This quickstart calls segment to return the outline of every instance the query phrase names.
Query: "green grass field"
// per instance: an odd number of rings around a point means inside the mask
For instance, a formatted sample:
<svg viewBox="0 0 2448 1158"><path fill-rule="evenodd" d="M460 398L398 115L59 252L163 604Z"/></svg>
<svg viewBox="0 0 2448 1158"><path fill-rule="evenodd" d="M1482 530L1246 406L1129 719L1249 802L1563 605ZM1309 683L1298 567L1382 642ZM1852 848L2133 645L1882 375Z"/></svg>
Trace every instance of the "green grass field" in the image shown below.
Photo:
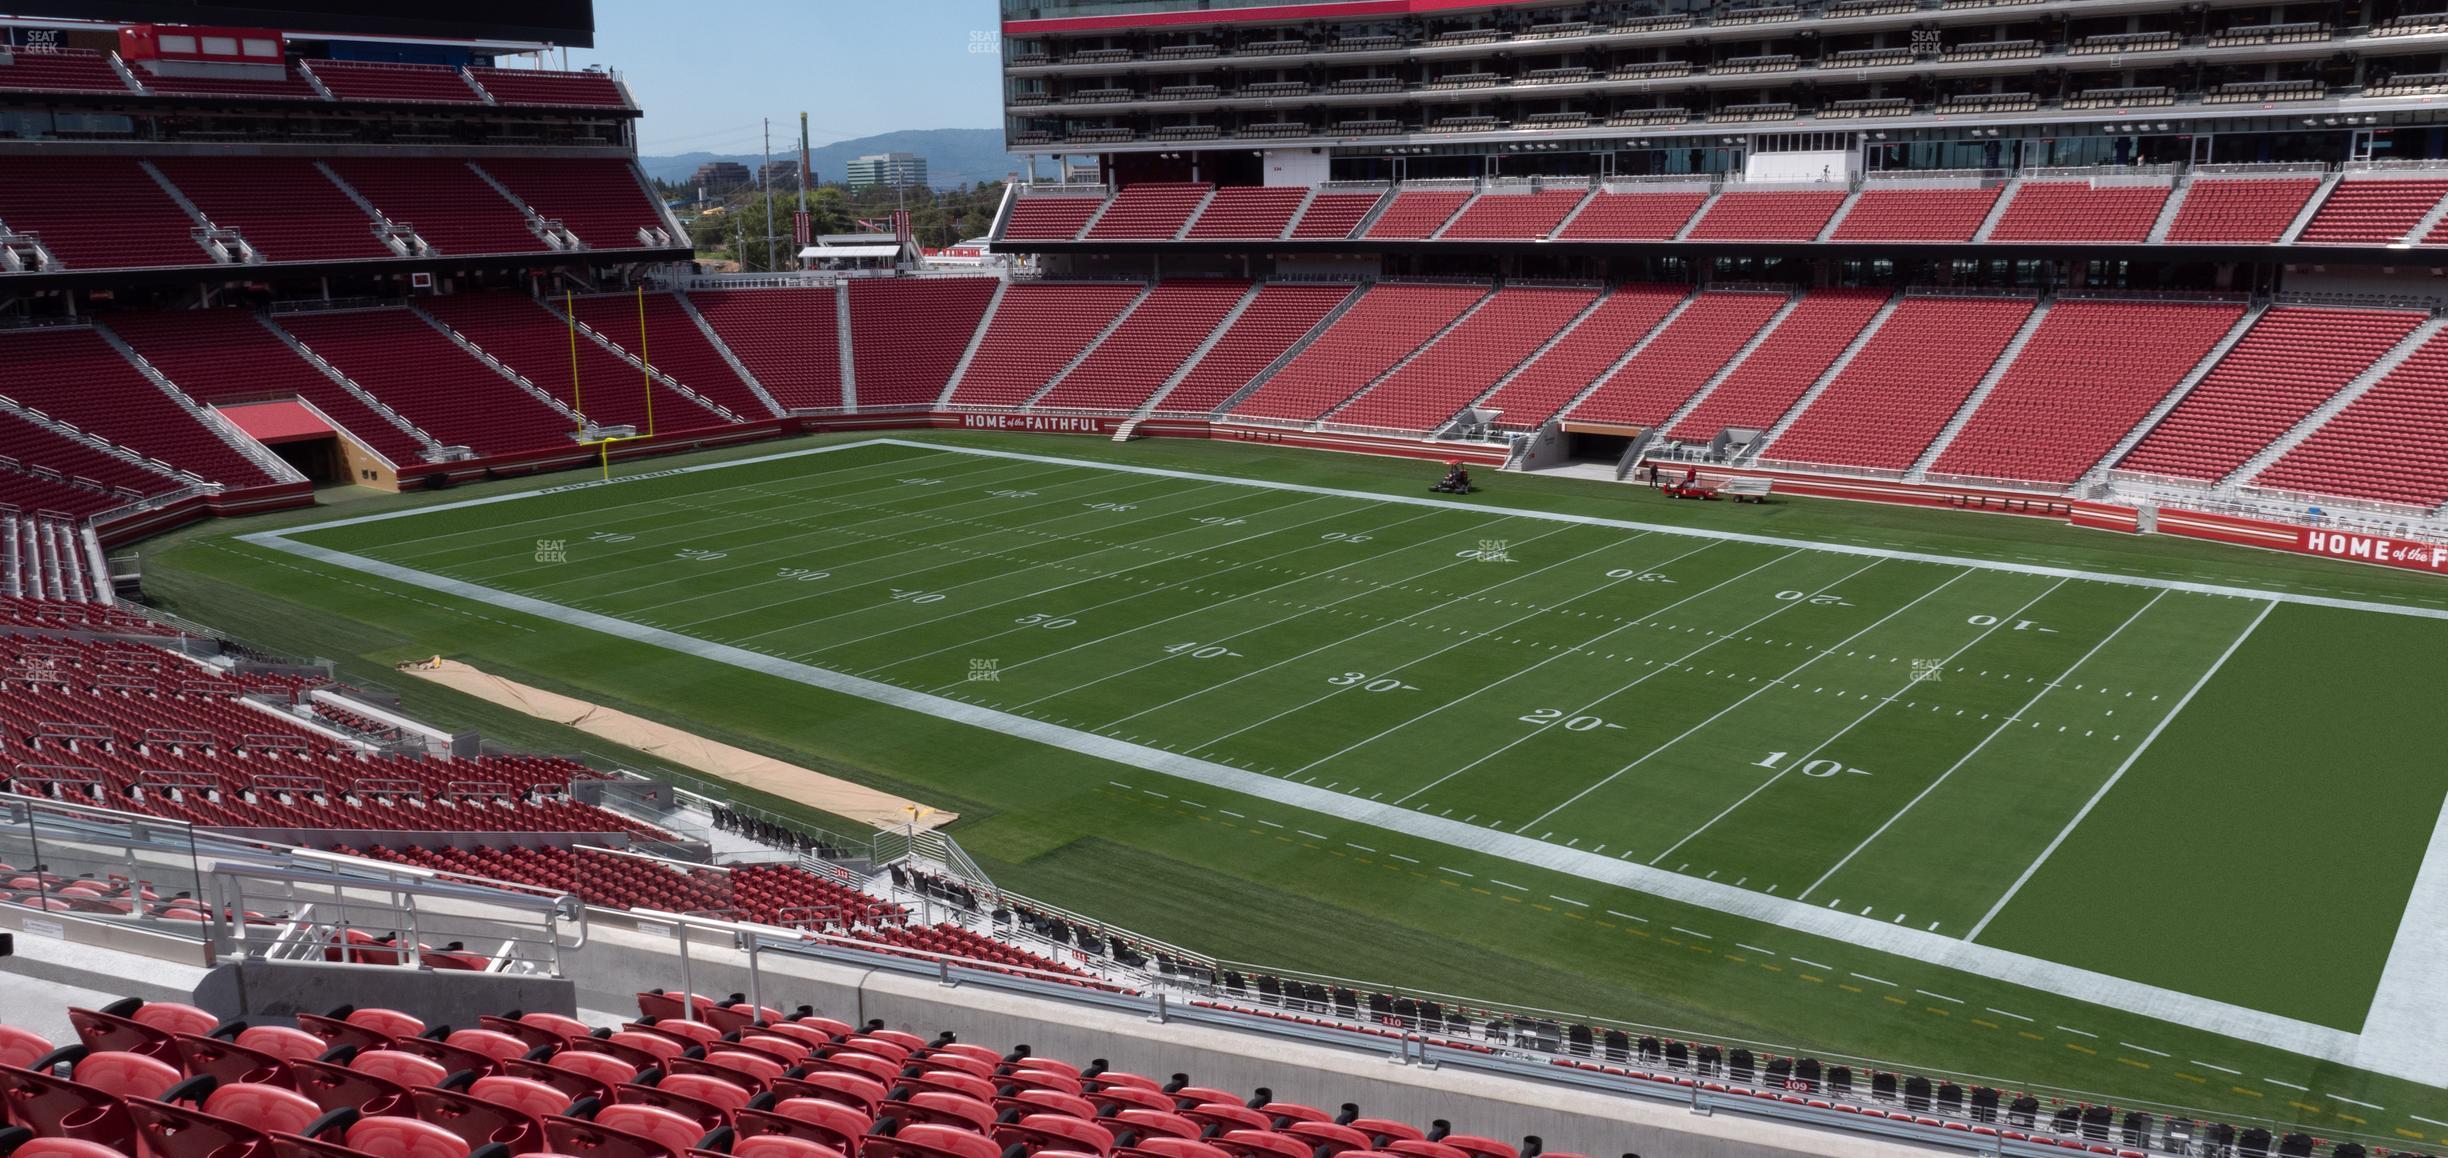
<svg viewBox="0 0 2448 1158"><path fill-rule="evenodd" d="M2448 785L2417 761L2337 763L2342 752L2435 750L2448 722L2375 690L2418 682L2448 639L2448 621L2217 589L2437 607L2437 584L2381 572L2007 520L1800 502L1758 510L1667 503L1629 488L1497 476L1495 493L1429 505L1416 466L1232 447L947 436L916 444L827 441L820 452L582 485L371 501L334 515L373 518L290 534L311 553L227 537L268 523L190 531L151 553L152 582L182 612L277 645L379 663L438 651L937 801L965 814L956 834L1005 884L1230 958L2404 1140L2448 1135L2448 1096L2084 992L2078 970L2320 1031L2361 1031Z"/></svg>

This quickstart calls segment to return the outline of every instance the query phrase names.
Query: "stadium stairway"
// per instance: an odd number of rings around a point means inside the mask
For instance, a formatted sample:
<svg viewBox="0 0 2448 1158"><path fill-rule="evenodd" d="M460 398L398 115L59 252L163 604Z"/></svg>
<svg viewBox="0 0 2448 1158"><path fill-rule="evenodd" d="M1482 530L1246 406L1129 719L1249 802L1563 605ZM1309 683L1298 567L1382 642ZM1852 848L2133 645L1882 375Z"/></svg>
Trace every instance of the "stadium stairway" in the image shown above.
<svg viewBox="0 0 2448 1158"><path fill-rule="evenodd" d="M2030 312L1991 366L1954 413L1915 460L1906 477L1913 481L1921 480L1978 411L2044 325L2055 303L2051 300L2041 300Z"/></svg>
<svg viewBox="0 0 2448 1158"><path fill-rule="evenodd" d="M2434 315L2418 325L2370 365L2236 468L2220 484L2232 486L2254 479L2297 448L2325 424L2362 398L2366 393L2430 344L2448 325L2448 315Z"/></svg>
<svg viewBox="0 0 2448 1158"><path fill-rule="evenodd" d="M1827 367L1813 379L1810 385L1751 445L1739 461L1746 463L1755 461L1803 416L1873 340L1904 302L1905 295L1897 294L1886 301Z"/></svg>
<svg viewBox="0 0 2448 1158"><path fill-rule="evenodd" d="M2258 322L2269 306L2263 302L2250 305L2192 369L2169 390L2167 394L2085 472L2076 483L2079 487L2103 482L2109 472L2213 370Z"/></svg>

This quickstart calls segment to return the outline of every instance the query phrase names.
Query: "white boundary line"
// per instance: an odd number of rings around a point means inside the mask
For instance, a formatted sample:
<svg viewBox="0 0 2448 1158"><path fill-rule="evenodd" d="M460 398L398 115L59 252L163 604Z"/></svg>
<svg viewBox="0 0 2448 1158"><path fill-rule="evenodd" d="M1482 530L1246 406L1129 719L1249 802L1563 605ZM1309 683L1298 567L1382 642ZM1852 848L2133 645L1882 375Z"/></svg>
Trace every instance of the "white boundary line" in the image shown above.
<svg viewBox="0 0 2448 1158"><path fill-rule="evenodd" d="M1216 788L1792 930L2296 1053L2427 1084L2448 1084L2448 1034L2408 1032L2384 1057L2367 1057L2359 1034L1704 880L1370 801L870 680L297 541L294 535L606 485L585 483L242 535L240 541L294 556L968 725ZM1252 486L1676 534L2119 583L2442 618L2443 612L2008 564L1638 524L1632 522L1345 492L1291 484L1248 482ZM939 446L902 440L871 440L627 477L665 477L888 443L935 451ZM1202 481L1242 481L1186 472L1117 465L1114 470ZM1033 460L1041 456L964 449L964 453Z"/></svg>
<svg viewBox="0 0 2448 1158"><path fill-rule="evenodd" d="M2141 741L2112 774L2099 787L2062 829L1965 936L1965 941L1974 941L2049 859L2062 844L2150 747L2157 738L2265 620L2275 604L2265 606Z"/></svg>
<svg viewBox="0 0 2448 1158"><path fill-rule="evenodd" d="M900 438L877 438L571 484L336 520L241 537L246 542L262 536L290 536L464 508L885 445L915 449L931 454L948 452L1203 482L1223 482L1242 486L1513 517L1876 558L1892 559L2157 589L2442 620L2448 620L2448 609L2419 608L2385 602L2316 596L2229 585L2200 583L1802 539L1797 539L1403 495L1384 494L1072 458L940 444Z"/></svg>

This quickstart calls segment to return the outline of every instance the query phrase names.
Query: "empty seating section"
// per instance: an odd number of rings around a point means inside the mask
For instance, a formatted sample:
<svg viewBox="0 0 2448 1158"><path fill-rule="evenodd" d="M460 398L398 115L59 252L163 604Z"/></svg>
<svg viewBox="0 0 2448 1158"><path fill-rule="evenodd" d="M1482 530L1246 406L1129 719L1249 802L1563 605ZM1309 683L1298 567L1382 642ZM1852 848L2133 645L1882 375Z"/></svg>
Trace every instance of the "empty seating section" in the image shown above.
<svg viewBox="0 0 2448 1158"><path fill-rule="evenodd" d="M390 158L348 157L329 160L328 166L390 221L411 227L439 253L447 256L544 252L550 247L529 227L520 209L485 182L463 161L450 158Z"/></svg>
<svg viewBox="0 0 2448 1158"><path fill-rule="evenodd" d="M1704 292L1567 414L1572 419L1645 427L1660 425L1726 365L1790 299L1782 295L1760 293Z"/></svg>
<svg viewBox="0 0 2448 1158"><path fill-rule="evenodd" d="M51 327L0 333L0 364L10 367L2 393L52 417L211 481L242 488L270 483L270 478L145 377L91 328Z"/></svg>
<svg viewBox="0 0 2448 1158"><path fill-rule="evenodd" d="M1601 191L1593 195L1579 213L1566 223L1557 237L1562 240L1607 241L1667 240L1676 237L1709 196L1703 192L1620 193Z"/></svg>
<svg viewBox="0 0 2448 1158"><path fill-rule="evenodd" d="M343 101L379 101L412 103L483 104L483 99L468 83L458 67L433 65L335 60L315 60L305 65L335 97Z"/></svg>
<svg viewBox="0 0 2448 1158"><path fill-rule="evenodd" d="M2066 242L2145 242L2171 192L2171 185L2100 185L2087 181L2025 181L2015 188L1989 239L1993 241Z"/></svg>
<svg viewBox="0 0 2448 1158"><path fill-rule="evenodd" d="M578 319L631 354L640 356L657 371L750 422L772 416L772 412L668 292L643 294L643 342L641 338L640 298L634 294L601 295L573 299Z"/></svg>
<svg viewBox="0 0 2448 1158"><path fill-rule="evenodd" d="M617 83L607 74L588 71L572 72L526 69L507 69L475 67L468 70L482 88L501 105L588 108L627 108L632 106Z"/></svg>
<svg viewBox="0 0 2448 1158"><path fill-rule="evenodd" d="M2196 179L2186 190L2165 239L2169 243L2215 243L2276 244L2322 183L2316 178L2288 179Z"/></svg>
<svg viewBox="0 0 2448 1158"><path fill-rule="evenodd" d="M1100 199L1086 196L1038 195L1019 197L1013 202L1001 237L1014 240L1072 240L1105 203Z"/></svg>
<svg viewBox="0 0 2448 1158"><path fill-rule="evenodd" d="M1670 438L1706 443L1728 428L1766 432L1827 372L1846 347L1852 344L1890 297L1884 290L1813 289L1682 421L1666 433Z"/></svg>
<svg viewBox="0 0 2448 1158"><path fill-rule="evenodd" d="M2243 314L2241 305L2071 300L2054 305L1994 387L1930 468L1941 474L2057 484L2070 484L2099 462L2203 359Z"/></svg>
<svg viewBox="0 0 2448 1158"><path fill-rule="evenodd" d="M1563 288L1520 287L1499 289L1472 314L1383 380L1327 417L1333 423L1411 431L1433 431L1450 420L1534 352L1592 302L1595 291Z"/></svg>
<svg viewBox="0 0 2448 1158"><path fill-rule="evenodd" d="M640 907L705 914L793 927L835 929L897 925L908 918L904 908L789 865L746 865L720 870L598 851L556 847L443 849L345 846L334 851L466 875L569 892L590 903L620 908Z"/></svg>
<svg viewBox="0 0 2448 1158"><path fill-rule="evenodd" d="M0 482L0 498L25 510L57 509L70 514L85 515L123 504L125 494L148 495L164 493L185 485L158 470L124 459L14 413L0 412L0 456L8 470ZM23 501L10 495L43 496L42 501Z"/></svg>
<svg viewBox="0 0 2448 1158"><path fill-rule="evenodd" d="M1534 240L1548 236L1589 194L1585 188L1545 189L1527 194L1483 194L1471 202L1446 228L1442 236L1446 240Z"/></svg>
<svg viewBox="0 0 2448 1158"><path fill-rule="evenodd" d="M1156 402L1157 413L1204 414L1214 410L1280 357L1355 291L1349 284L1272 282L1262 285L1255 297L1175 387Z"/></svg>
<svg viewBox="0 0 2448 1158"><path fill-rule="evenodd" d="M126 93L130 91L105 54L82 49L64 49L50 52L22 50L0 55L0 91L23 92L81 92Z"/></svg>
<svg viewBox="0 0 2448 1158"><path fill-rule="evenodd" d="M1139 408L1165 380L1171 377L1249 291L1249 282L1226 279L1164 280L1083 361L1034 404L1039 408L1127 411Z"/></svg>
<svg viewBox="0 0 2448 1158"><path fill-rule="evenodd" d="M435 317L598 426L633 426L640 434L649 430L647 383L640 370L581 335L573 344L566 321L533 299L515 293L478 293L429 298L423 304ZM658 382L653 384L652 425L658 432L673 432L719 424L720 418Z"/></svg>
<svg viewBox="0 0 2448 1158"><path fill-rule="evenodd" d="M629 161L609 158L560 158L552 159L486 159L480 166L543 218L559 221L591 249L616 249L687 244L685 239L667 238L671 230ZM640 235L648 231L666 235L666 241Z"/></svg>
<svg viewBox="0 0 2448 1158"><path fill-rule="evenodd" d="M1370 239L1409 240L1425 239L1434 235L1474 194L1465 190L1417 189L1399 191L1393 201L1362 235Z"/></svg>
<svg viewBox="0 0 2448 1158"><path fill-rule="evenodd" d="M2237 345L2116 465L2122 470L2203 480L2223 479L2341 389L2412 331L2424 318L2413 312L2276 306L2266 311Z"/></svg>
<svg viewBox="0 0 2448 1158"><path fill-rule="evenodd" d="M1086 237L1098 240L1170 240L1176 236L1213 187L1203 182L1144 182L1124 187L1091 226Z"/></svg>
<svg viewBox="0 0 2448 1158"><path fill-rule="evenodd" d="M236 402L291 396L304 400L360 442L397 464L421 463L422 444L303 360L246 310L214 309L115 315L107 322L113 330L190 396L204 403Z"/></svg>
<svg viewBox="0 0 2448 1158"><path fill-rule="evenodd" d="M1316 419L1369 384L1460 317L1485 295L1483 287L1383 282L1367 289L1358 301L1287 364L1233 408L1234 416L1306 421Z"/></svg>
<svg viewBox="0 0 2448 1158"><path fill-rule="evenodd" d="M1310 192L1305 186L1230 186L1219 188L1189 227L1186 240L1264 239L1281 238Z"/></svg>
<svg viewBox="0 0 2448 1158"><path fill-rule="evenodd" d="M1603 376L1605 372L1651 333L1689 295L1686 286L1633 284L1617 287L1566 334L1522 368L1483 402L1482 408L1500 410L1499 426L1520 430L1535 429Z"/></svg>
<svg viewBox="0 0 2448 1158"><path fill-rule="evenodd" d="M1907 297L1792 425L1761 454L1766 459L1899 471L1911 467L1995 363L2036 304L2029 298Z"/></svg>
<svg viewBox="0 0 2448 1158"><path fill-rule="evenodd" d="M1748 189L1723 192L1711 204L1689 233L1691 240L1759 240L1808 241L1816 238L1849 194L1842 190L1776 191Z"/></svg>
<svg viewBox="0 0 2448 1158"><path fill-rule="evenodd" d="M2448 502L2448 420L2440 402L2448 396L2448 341L2436 336L2251 481L2265 487L2417 506L2431 511Z"/></svg>
<svg viewBox="0 0 2448 1158"><path fill-rule="evenodd" d="M981 278L912 280L855 280L848 283L856 389L860 409L933 404L938 398L969 343L994 293L995 282Z"/></svg>
<svg viewBox="0 0 2448 1158"><path fill-rule="evenodd" d="M1012 284L988 319L986 331L948 401L955 406L1010 407L1024 403L1083 352L1131 306L1145 288L1138 283L1088 283L1026 282Z"/></svg>
<svg viewBox="0 0 2448 1158"><path fill-rule="evenodd" d="M156 167L218 227L236 230L267 261L319 261L390 258L396 256L376 235L372 220L309 160L297 158L167 157L155 161Z"/></svg>
<svg viewBox="0 0 2448 1158"><path fill-rule="evenodd" d="M172 653L134 643L0 637L10 675L0 689L0 773L9 791L214 826L425 832L561 832L662 834L651 826L566 798L569 762L528 759L440 762L374 755L304 726L294 716L241 699L254 685Z"/></svg>
<svg viewBox="0 0 2448 1158"><path fill-rule="evenodd" d="M158 75L138 65L134 73L150 92L167 96L207 96L287 100L321 101L321 97L303 77L284 68L279 75L213 76Z"/></svg>
<svg viewBox="0 0 2448 1158"><path fill-rule="evenodd" d="M1970 188L1902 188L1864 188L1831 236L1833 241L1894 241L1965 242L1971 239L1993 208L2002 187Z"/></svg>
<svg viewBox="0 0 2448 1158"><path fill-rule="evenodd" d="M2297 240L2303 244L2383 245L2403 241L2448 193L2448 179L2373 180L2340 180L2335 184Z"/></svg>
<svg viewBox="0 0 2448 1158"><path fill-rule="evenodd" d="M485 455L570 446L575 421L513 385L409 310L394 308L330 313L294 313L280 316L275 322L320 357L445 446L467 446Z"/></svg>
<svg viewBox="0 0 2448 1158"><path fill-rule="evenodd" d="M1319 191L1310 200L1307 207L1292 226L1288 238L1294 240L1337 240L1347 238L1385 196L1376 192L1348 193Z"/></svg>
<svg viewBox="0 0 2448 1158"><path fill-rule="evenodd" d="M825 287L813 289L758 289L698 293L689 299L724 343L786 410L834 409L842 405L838 288Z"/></svg>
<svg viewBox="0 0 2448 1158"><path fill-rule="evenodd" d="M209 265L213 260L194 238L194 223L136 160L112 157L21 155L0 166L0 219L12 232L39 234L44 247L68 270Z"/></svg>

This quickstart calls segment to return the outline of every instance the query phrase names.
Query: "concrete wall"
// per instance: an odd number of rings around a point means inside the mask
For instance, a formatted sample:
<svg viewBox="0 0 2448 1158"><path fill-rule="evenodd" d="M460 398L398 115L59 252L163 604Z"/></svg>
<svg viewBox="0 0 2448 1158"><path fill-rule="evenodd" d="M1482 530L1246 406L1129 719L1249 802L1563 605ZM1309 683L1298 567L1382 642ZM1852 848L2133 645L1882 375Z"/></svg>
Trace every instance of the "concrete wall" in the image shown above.
<svg viewBox="0 0 2448 1158"><path fill-rule="evenodd" d="M192 1003L222 1018L279 1019L299 1013L322 1013L341 1005L393 1008L412 1013L430 1024L473 1028L481 1015L515 1010L576 1015L576 986L568 979L302 962L246 961L223 965L208 973L194 991Z"/></svg>

